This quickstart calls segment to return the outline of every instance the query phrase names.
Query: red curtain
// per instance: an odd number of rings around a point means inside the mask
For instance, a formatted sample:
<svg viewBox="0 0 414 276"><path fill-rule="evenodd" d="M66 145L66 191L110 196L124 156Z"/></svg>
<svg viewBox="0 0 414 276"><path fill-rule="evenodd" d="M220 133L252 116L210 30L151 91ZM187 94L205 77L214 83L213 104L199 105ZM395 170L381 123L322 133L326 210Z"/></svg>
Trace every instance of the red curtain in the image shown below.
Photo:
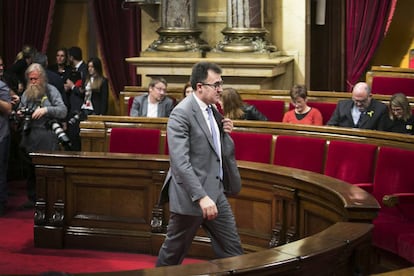
<svg viewBox="0 0 414 276"><path fill-rule="evenodd" d="M112 86L115 99L118 99L119 92L122 91L125 85L139 85L136 73L136 68L125 61L125 58L130 57L138 56L141 49L140 16L140 9L135 5L124 6L122 0L108 1L93 0L91 4L95 19L99 43L105 69L108 73L108 77Z"/></svg>
<svg viewBox="0 0 414 276"><path fill-rule="evenodd" d="M45 53L48 45L52 23L53 14L55 5L55 0L3 0L3 9L4 39L3 46L6 65L10 65L14 62L16 55L22 48L22 46L28 44Z"/></svg>
<svg viewBox="0 0 414 276"><path fill-rule="evenodd" d="M347 89L350 91L355 83L359 81L360 78L365 71L379 44L385 35L392 18L397 0L346 0L347 40L346 44L347 66Z"/></svg>

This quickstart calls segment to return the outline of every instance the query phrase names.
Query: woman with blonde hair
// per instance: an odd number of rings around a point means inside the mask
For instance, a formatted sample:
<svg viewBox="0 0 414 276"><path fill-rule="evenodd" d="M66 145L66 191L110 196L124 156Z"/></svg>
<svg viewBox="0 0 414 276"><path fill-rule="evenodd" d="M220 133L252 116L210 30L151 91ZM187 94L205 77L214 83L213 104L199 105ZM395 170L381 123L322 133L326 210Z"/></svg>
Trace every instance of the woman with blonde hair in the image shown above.
<svg viewBox="0 0 414 276"><path fill-rule="evenodd" d="M388 107L388 112L384 114L379 123L378 130L407 134L414 134L414 119L410 105L408 100L405 94L401 93L397 93L391 96Z"/></svg>
<svg viewBox="0 0 414 276"><path fill-rule="evenodd" d="M243 102L239 94L236 89L232 88L227 88L222 91L221 97L221 104L224 116L234 120L253 120L268 121L267 117L257 110L255 106L247 104L248 103Z"/></svg>

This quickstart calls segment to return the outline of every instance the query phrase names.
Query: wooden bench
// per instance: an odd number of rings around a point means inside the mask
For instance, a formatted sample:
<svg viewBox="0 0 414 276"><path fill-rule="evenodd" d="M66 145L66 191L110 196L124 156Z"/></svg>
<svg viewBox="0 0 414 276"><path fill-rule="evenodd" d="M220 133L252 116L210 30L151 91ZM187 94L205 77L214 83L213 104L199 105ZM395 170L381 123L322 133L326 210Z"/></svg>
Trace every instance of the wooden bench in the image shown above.
<svg viewBox="0 0 414 276"><path fill-rule="evenodd" d="M248 103L256 105L259 110L270 118L270 121L281 122L284 113L293 108L289 94L289 90L244 90L242 89L238 91L244 101ZM351 93L347 92L315 91L308 91L308 105L319 109L323 117L323 122L326 123L330 118L335 108L338 101L352 98L351 97ZM147 88L141 87L129 87L129 90L120 92L120 98L119 102L120 106L120 115L127 116L131 105L132 98L147 92ZM178 101L182 99L182 88L168 88L168 95ZM374 98L385 103L389 102L390 95L384 94L384 95L376 93ZM409 97L410 104L414 110L414 97ZM268 107L273 103L272 107Z"/></svg>
<svg viewBox="0 0 414 276"><path fill-rule="evenodd" d="M321 126L307 126L267 122L245 121L234 121L234 130L232 136L236 146L236 156L239 160L243 160L287 166L315 172L340 179L360 187L374 195L383 208L378 219L373 223L377 226L374 230L374 244L381 248L399 255L414 263L414 253L408 249L400 250L398 244L404 244L412 240L413 235L407 235L414 226L412 211L407 211L411 205L404 207L404 198L414 198L414 181L411 165L414 158L414 136L377 131ZM103 145L98 151L106 151L112 128L120 127L143 128L147 127L160 129L164 139L160 144L160 151L165 143L165 136L166 118L159 118L152 120L145 118L122 118L118 116L108 117L91 117L89 121L82 122L81 127L82 144L85 150L94 150L87 145L98 144ZM401 200L400 206L383 203L383 199L389 197ZM401 225L396 229L394 225ZM100 142L91 142L95 139ZM395 160L403 160L401 163ZM404 248L410 248L407 244Z"/></svg>
<svg viewBox="0 0 414 276"><path fill-rule="evenodd" d="M372 66L370 71L366 72L366 80L371 88L373 94L377 94L390 95L401 92L408 96L413 97L414 95L414 69L393 67L385 66Z"/></svg>
<svg viewBox="0 0 414 276"><path fill-rule="evenodd" d="M360 271L365 275L369 274L371 225L369 223L376 217L379 205L370 194L359 188L333 178L310 172L267 164L238 161L243 187L239 196L229 198L235 217L245 253L250 253L237 257L211 261L195 265L172 267L140 272L135 275L153 275L164 272L173 275L184 275L233 272L248 275L267 275L279 272L303 274L307 272L311 274ZM36 167L37 185L37 197L35 206L34 235L35 246L50 248L83 248L130 251L156 254L165 237L163 233L157 233L158 227L155 219L164 223L168 209L154 208L169 164L168 156L88 152L45 152L30 154ZM213 258L209 239L200 232L195 239L190 252L191 257Z"/></svg>

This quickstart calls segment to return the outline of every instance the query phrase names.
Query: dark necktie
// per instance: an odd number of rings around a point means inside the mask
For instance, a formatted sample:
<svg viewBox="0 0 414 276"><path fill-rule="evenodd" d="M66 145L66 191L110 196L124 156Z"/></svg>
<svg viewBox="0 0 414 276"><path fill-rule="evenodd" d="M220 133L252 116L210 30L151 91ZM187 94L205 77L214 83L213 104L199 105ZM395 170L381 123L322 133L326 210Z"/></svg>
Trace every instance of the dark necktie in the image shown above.
<svg viewBox="0 0 414 276"><path fill-rule="evenodd" d="M218 140L219 138L216 131L213 116L211 106L208 106L207 108L208 116L208 120L209 120L212 137L216 153L220 158L221 161L221 155L219 149L219 142ZM222 178L222 174L223 176L221 164L220 166L220 170L219 172L221 180Z"/></svg>
<svg viewBox="0 0 414 276"><path fill-rule="evenodd" d="M359 128L361 125L362 120L365 115L365 112L361 112L360 115L360 117L359 118L356 126Z"/></svg>

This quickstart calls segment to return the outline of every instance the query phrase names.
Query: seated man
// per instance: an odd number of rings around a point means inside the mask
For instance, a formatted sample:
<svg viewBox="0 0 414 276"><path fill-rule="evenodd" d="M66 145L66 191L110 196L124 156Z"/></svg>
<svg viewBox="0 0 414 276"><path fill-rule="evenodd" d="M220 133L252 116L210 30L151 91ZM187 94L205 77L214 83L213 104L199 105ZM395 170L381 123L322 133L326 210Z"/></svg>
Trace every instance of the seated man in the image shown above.
<svg viewBox="0 0 414 276"><path fill-rule="evenodd" d="M359 82L354 87L352 93L352 99L339 101L333 114L329 121L328 120L327 125L334 126L348 127L366 129L371 129L376 130L380 119L387 109L386 105L379 101L372 99L372 95L370 91L370 88L366 82Z"/></svg>
<svg viewBox="0 0 414 276"><path fill-rule="evenodd" d="M149 84L148 90L149 90L148 94L137 96L134 98L129 115L133 117L169 117L170 114L174 106L174 102L171 98L167 97L166 98L167 81L163 78L153 78Z"/></svg>

